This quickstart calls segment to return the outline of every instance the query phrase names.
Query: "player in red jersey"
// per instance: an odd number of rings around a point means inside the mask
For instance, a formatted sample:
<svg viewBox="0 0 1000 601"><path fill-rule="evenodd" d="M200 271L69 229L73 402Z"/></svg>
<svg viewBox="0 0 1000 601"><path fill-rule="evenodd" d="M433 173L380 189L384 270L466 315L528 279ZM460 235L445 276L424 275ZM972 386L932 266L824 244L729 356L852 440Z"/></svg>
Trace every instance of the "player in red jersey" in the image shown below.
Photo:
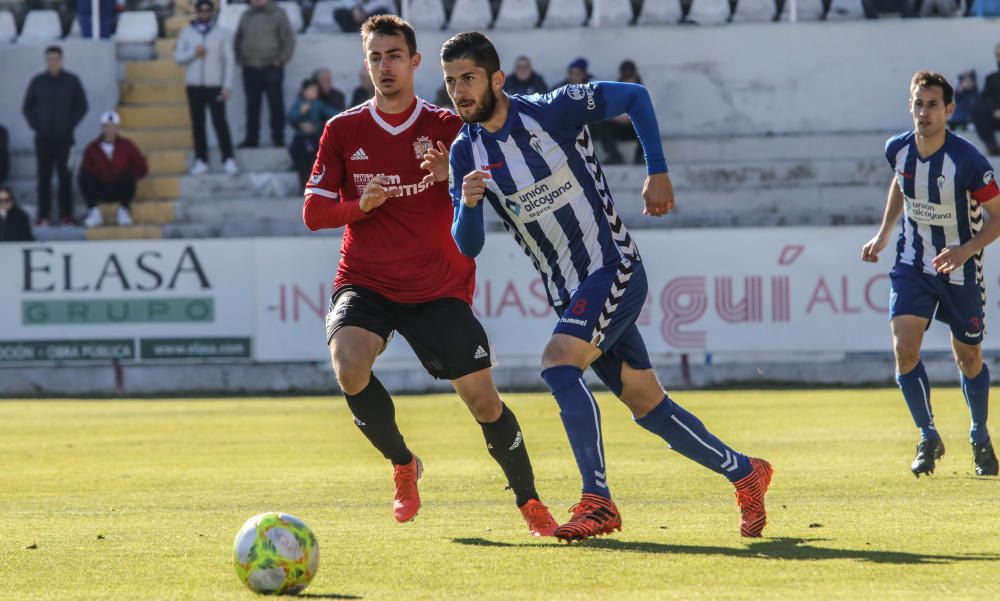
<svg viewBox="0 0 1000 601"><path fill-rule="evenodd" d="M421 461L409 450L397 426L392 398L372 372L373 363L395 331L406 339L432 377L449 380L481 426L490 453L503 470L532 535L551 536L557 525L535 490L533 473L517 418L501 401L491 376L492 356L487 336L471 309L476 264L458 251L450 233L453 211L447 185L435 179L430 167L434 162L447 165L447 150L463 124L459 116L416 97L412 78L421 61L413 30L407 22L391 14L370 17L361 28L366 68L376 88L374 98L331 119L325 126L313 171L305 189L304 222L312 230L346 226L325 329L333 366L358 428L394 466L394 518L403 523L413 518L421 506L417 485L423 469Z"/></svg>

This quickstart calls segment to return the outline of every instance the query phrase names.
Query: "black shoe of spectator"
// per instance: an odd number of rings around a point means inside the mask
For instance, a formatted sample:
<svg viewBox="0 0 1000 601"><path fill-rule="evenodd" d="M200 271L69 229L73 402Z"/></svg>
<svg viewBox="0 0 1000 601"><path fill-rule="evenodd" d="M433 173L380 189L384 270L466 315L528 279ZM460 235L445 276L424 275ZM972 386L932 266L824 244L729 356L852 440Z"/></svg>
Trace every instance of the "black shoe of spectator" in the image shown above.
<svg viewBox="0 0 1000 601"><path fill-rule="evenodd" d="M988 147L987 151L990 156L1000 156L1000 147L996 146L991 146L989 147Z"/></svg>
<svg viewBox="0 0 1000 601"><path fill-rule="evenodd" d="M61 220L62 225L69 226L78 226L79 222L75 218L71 217L63 217Z"/></svg>
<svg viewBox="0 0 1000 601"><path fill-rule="evenodd" d="M46 227L50 224L48 219L46 218L39 218L34 221L34 227Z"/></svg>
<svg viewBox="0 0 1000 601"><path fill-rule="evenodd" d="M285 145L284 139L280 138L276 138L272 140L272 145L276 147L284 147Z"/></svg>
<svg viewBox="0 0 1000 601"><path fill-rule="evenodd" d="M257 142L252 142L248 140L244 140L237 146L240 148L255 148L259 147Z"/></svg>

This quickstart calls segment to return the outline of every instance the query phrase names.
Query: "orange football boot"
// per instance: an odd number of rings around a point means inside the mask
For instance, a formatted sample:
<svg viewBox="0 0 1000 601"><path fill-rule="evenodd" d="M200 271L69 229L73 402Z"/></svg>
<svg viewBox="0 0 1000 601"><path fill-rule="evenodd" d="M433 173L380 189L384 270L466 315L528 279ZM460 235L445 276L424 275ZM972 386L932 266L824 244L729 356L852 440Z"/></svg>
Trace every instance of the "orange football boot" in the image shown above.
<svg viewBox="0 0 1000 601"><path fill-rule="evenodd" d="M741 512L740 533L742 537L760 537L763 530L767 524L767 520L764 499L772 478L774 470L767 461L757 458L749 458L752 468L752 472L742 479L734 483L736 490L736 502Z"/></svg>
<svg viewBox="0 0 1000 601"><path fill-rule="evenodd" d="M394 465L394 476L395 488L393 504L393 516L399 522L406 522L412 520L419 510L421 505L417 482L422 478L423 466L417 455L413 455L412 461L405 465Z"/></svg>
<svg viewBox="0 0 1000 601"><path fill-rule="evenodd" d="M622 525L621 517L614 502L598 495L584 493L580 501L569 510L573 515L570 521L556 529L554 535L561 541L570 542L583 540L590 537L611 533L615 530L621 531Z"/></svg>
<svg viewBox="0 0 1000 601"><path fill-rule="evenodd" d="M559 525L555 520L547 507L540 501L536 499L532 499L519 508L523 517L528 526L530 534L537 537L548 536L553 536Z"/></svg>

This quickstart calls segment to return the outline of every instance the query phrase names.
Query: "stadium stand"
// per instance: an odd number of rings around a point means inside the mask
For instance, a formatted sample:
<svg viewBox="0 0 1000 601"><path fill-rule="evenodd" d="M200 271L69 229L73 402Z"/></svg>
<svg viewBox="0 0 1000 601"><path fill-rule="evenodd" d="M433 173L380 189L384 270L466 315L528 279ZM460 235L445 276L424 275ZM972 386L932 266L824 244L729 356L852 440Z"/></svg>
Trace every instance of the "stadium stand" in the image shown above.
<svg viewBox="0 0 1000 601"><path fill-rule="evenodd" d="M448 25L449 29L456 31L481 30L488 28L493 19L490 5L488 0L456 0Z"/></svg>
<svg viewBox="0 0 1000 601"><path fill-rule="evenodd" d="M122 43L151 43L156 40L158 33L158 27L155 13L151 11L126 11L119 15L114 37L115 41Z"/></svg>
<svg viewBox="0 0 1000 601"><path fill-rule="evenodd" d="M785 21L791 21L794 6L795 18L796 21L813 21L823 19L825 14L824 2L821 0L795 0L797 1L785 0L781 13L780 20Z"/></svg>
<svg viewBox="0 0 1000 601"><path fill-rule="evenodd" d="M860 20L864 19L864 10L861 0L832 0L829 10L826 16L826 20L834 21L835 20Z"/></svg>
<svg viewBox="0 0 1000 601"><path fill-rule="evenodd" d="M725 23L730 19L731 8L728 0L693 0L689 10L685 18L685 22L703 25L716 25Z"/></svg>
<svg viewBox="0 0 1000 601"><path fill-rule="evenodd" d="M0 11L0 42L5 43L13 43L17 38L17 30L15 18L13 13L7 10Z"/></svg>
<svg viewBox="0 0 1000 601"><path fill-rule="evenodd" d="M339 33L340 29L333 17L333 12L337 5L337 2L333 0L321 0L313 6L311 19L306 30L307 33L321 34L326 33Z"/></svg>
<svg viewBox="0 0 1000 601"><path fill-rule="evenodd" d="M731 22L764 22L775 21L777 8L774 0L739 0L731 18Z"/></svg>
<svg viewBox="0 0 1000 601"><path fill-rule="evenodd" d="M304 27L303 11L299 3L292 1L281 1L276 3L285 11L293 30L297 33L301 32Z"/></svg>
<svg viewBox="0 0 1000 601"><path fill-rule="evenodd" d="M544 17L543 26L547 28L554 27L578 27L584 25L587 20L587 9L583 0L550 0Z"/></svg>
<svg viewBox="0 0 1000 601"><path fill-rule="evenodd" d="M590 22L590 27L619 26L624 26L630 24L633 19L633 13L631 3L614 0L594 0Z"/></svg>
<svg viewBox="0 0 1000 601"><path fill-rule="evenodd" d="M57 40L62 37L62 27L59 14L56 10L47 9L45 10L33 10L28 13L22 26L18 42L31 44Z"/></svg>
<svg viewBox="0 0 1000 601"><path fill-rule="evenodd" d="M505 0L500 6L493 28L499 30L516 30L536 27L539 20L539 15L538 6L535 0Z"/></svg>
<svg viewBox="0 0 1000 601"><path fill-rule="evenodd" d="M403 0L409 2L408 7L408 16L409 20L415 29L441 29L445 26L446 20L446 14L443 6L440 0Z"/></svg>
<svg viewBox="0 0 1000 601"><path fill-rule="evenodd" d="M248 8L248 4L239 4L229 3L223 5L219 12L218 21L219 25L228 29L232 32L236 31L241 16Z"/></svg>
<svg viewBox="0 0 1000 601"><path fill-rule="evenodd" d="M680 21L682 14L680 0L645 0L642 4L641 10L636 22L640 25L652 25L675 24Z"/></svg>

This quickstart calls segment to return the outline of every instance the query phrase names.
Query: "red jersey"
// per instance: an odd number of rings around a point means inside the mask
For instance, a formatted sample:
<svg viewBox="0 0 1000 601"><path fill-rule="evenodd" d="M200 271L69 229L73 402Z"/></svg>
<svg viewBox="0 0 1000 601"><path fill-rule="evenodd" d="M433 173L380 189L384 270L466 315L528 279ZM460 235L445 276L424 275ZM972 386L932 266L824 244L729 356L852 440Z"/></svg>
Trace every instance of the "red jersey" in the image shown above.
<svg viewBox="0 0 1000 601"><path fill-rule="evenodd" d="M339 114L326 124L312 173L305 190L304 221L311 230L345 226L338 272L334 281L335 289L351 283L372 290L394 301L413 303L453 296L471 304L474 288L475 262L460 253L451 235L453 207L446 181L426 186L420 182L428 172L420 168L423 154L439 141L449 147L463 124L461 119L451 112L417 98L403 123L393 126L379 114L372 100ZM397 188L400 193L369 213L360 210L359 199L367 184L377 175L385 176L388 188Z"/></svg>

